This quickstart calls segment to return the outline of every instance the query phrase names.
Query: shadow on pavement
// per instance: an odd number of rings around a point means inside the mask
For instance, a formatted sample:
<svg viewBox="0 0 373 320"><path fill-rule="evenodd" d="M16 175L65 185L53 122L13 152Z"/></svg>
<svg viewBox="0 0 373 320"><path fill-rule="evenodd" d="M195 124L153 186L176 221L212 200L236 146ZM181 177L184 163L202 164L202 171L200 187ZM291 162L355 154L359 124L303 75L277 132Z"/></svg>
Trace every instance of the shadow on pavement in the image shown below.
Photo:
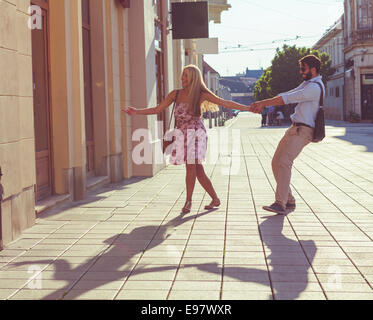
<svg viewBox="0 0 373 320"><path fill-rule="evenodd" d="M149 226L139 227L133 230L128 234L119 234L105 240L104 243L109 245L109 248L105 249L84 263L75 268L71 268L71 264L62 258L57 260L46 260L28 261L10 264L10 266L15 266L45 264L50 264L54 266L54 280L66 280L66 272L73 272L77 274L74 280L62 288L55 291L49 295L42 299L47 300L63 299L68 293L68 299L72 300L87 292L111 282L121 280L130 274L133 275L177 269L178 265L147 268L143 265L132 270L135 264L130 261L135 256L160 245L168 238L170 229L194 219L218 210L213 209L191 216L180 215L169 221L167 224L159 226ZM82 289L75 290L74 287L83 278L85 274L92 271L94 272L111 273L110 279L89 279L89 284ZM95 284L93 280L100 280L99 284Z"/></svg>
<svg viewBox="0 0 373 320"><path fill-rule="evenodd" d="M264 243L271 253L267 258L270 269L270 276L267 271L253 268L237 267L224 267L224 270L216 264L211 264L195 265L198 269L217 274L224 272L224 277L230 277L245 282L252 282L272 287L275 299L288 300L293 300L299 297L301 293L305 290L308 284L308 271L316 253L317 249L313 240L301 241L291 240L282 234L284 220L285 216L273 216L265 217L265 221L260 224L260 228ZM307 260L299 244L307 248Z"/></svg>
<svg viewBox="0 0 373 320"><path fill-rule="evenodd" d="M114 281L122 281L126 276L176 269L180 266L175 265L146 268L146 264L133 269L134 263L129 261L137 255L156 247L163 243L167 238L171 228L175 227L215 210L205 211L205 212L187 217L183 215L176 217L163 226L147 226L136 228L128 234L119 234L103 241L111 246L101 254L90 259L85 263L75 268L71 268L70 264L65 260L61 259L55 261L49 260L30 261L10 264L14 266L44 264L51 264L55 267L54 280L66 280L66 272L75 272L79 274L73 282L45 297L45 300L62 299L68 294L67 299L72 300L87 292ZM299 241L287 238L282 232L285 217L278 215L268 217L259 225L266 252L272 252L267 257L268 264L270 271L247 267L226 266L222 268L217 263L183 265L179 268L194 267L206 272L220 275L224 272L224 278L229 277L244 282L249 282L261 284L270 288L274 294L274 299L291 300L298 298L308 285L308 272L317 250L313 240ZM103 279L99 282L89 281L83 289L75 290L75 285L83 278L86 273L97 271L112 273L110 278ZM305 249L307 256L305 256L301 246Z"/></svg>
<svg viewBox="0 0 373 320"><path fill-rule="evenodd" d="M349 142L355 145L360 145L365 147L366 148L365 152L373 152L373 128L372 126L372 130L363 130L358 128L354 128L346 127L346 132L344 136L335 136L335 138Z"/></svg>
<svg viewBox="0 0 373 320"><path fill-rule="evenodd" d="M334 136L335 138L352 143L352 144L357 145L366 146L366 152L373 152L373 123L352 123L344 121L332 120L326 120L326 127L345 128L345 134L341 136Z"/></svg>

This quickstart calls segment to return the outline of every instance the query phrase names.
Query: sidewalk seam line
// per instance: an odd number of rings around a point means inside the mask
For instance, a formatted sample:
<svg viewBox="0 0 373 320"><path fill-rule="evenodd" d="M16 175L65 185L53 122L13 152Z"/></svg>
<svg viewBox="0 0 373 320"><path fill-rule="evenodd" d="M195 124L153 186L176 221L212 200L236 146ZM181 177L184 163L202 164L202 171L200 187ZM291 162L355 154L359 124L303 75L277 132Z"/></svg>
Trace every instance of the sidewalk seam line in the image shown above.
<svg viewBox="0 0 373 320"><path fill-rule="evenodd" d="M272 299L276 301L276 297L274 292L273 283L271 275L267 258L266 250L264 244L262 233L260 229L258 213L257 212L253 191L249 175L249 173L246 158L245 156L244 158L246 171L249 185L250 189L251 197L253 202L254 210L257 222L257 226L262 245L263 252L267 269L268 277L269 277L270 287L272 294ZM258 159L259 159L259 157L249 137L250 144L252 147L254 152ZM243 147L243 141L241 140L242 149Z"/></svg>

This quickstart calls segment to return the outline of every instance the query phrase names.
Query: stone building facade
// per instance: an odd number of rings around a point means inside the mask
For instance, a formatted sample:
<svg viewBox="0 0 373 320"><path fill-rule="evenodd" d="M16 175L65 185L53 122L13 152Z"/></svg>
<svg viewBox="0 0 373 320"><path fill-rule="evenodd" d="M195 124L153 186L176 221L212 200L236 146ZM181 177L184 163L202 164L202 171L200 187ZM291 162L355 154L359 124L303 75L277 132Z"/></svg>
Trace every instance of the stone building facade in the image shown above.
<svg viewBox="0 0 373 320"><path fill-rule="evenodd" d="M172 90L179 87L182 67L188 63L198 63L199 59L192 46L187 54L188 42L183 40L172 40L169 14L172 0L0 0L0 69L3 75L0 79L0 168L3 175L0 182L4 191L0 207L0 249L16 238L26 229L34 224L36 215L43 210L64 201L84 200L87 190L102 184L121 181L134 176L152 176L166 165L155 161L156 151L162 149L160 138L156 138L159 127L168 122L170 109L159 115L144 117L128 117L120 109L126 105L139 108L154 107ZM132 138L137 129L148 129L154 138L146 140L151 156L150 161L137 163L133 158L133 149L139 142Z"/></svg>
<svg viewBox="0 0 373 320"><path fill-rule="evenodd" d="M87 190L99 184L121 181L132 176L151 176L161 169L163 165L151 164L134 164L131 155L133 147L132 134L138 128L147 128L154 132L156 116L145 118L125 116L120 107L131 105L137 107L155 106L174 85L172 43L171 34L167 33L168 1L131 1L130 8L126 8L126 2L115 0L32 0L0 1L0 68L4 76L0 80L0 165L3 175L1 182L4 192L1 208L1 240L2 246L18 237L22 231L34 223L35 213L60 201L84 199ZM157 48L154 39L156 31L160 34ZM153 139L150 144L162 143Z"/></svg>
<svg viewBox="0 0 373 320"><path fill-rule="evenodd" d="M345 74L345 118L347 118L352 114L358 115L363 122L373 122L373 0L345 0L344 4L345 6L344 43L345 65L346 69Z"/></svg>
<svg viewBox="0 0 373 320"><path fill-rule="evenodd" d="M344 85L344 54L343 49L344 49L343 26L343 15L323 36L316 44L313 48L322 52L326 52L330 57L332 62L331 67L335 69L335 73L331 76L330 76L326 85L326 94L324 98L324 103L325 117L328 119L339 120L343 120L344 116L344 101L343 97Z"/></svg>

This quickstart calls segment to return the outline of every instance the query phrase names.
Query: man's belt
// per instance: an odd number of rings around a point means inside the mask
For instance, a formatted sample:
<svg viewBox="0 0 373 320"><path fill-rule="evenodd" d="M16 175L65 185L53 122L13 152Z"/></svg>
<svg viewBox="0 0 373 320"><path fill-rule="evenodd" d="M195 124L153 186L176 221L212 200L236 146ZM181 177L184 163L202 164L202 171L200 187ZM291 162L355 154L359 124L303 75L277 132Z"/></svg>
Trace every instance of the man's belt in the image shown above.
<svg viewBox="0 0 373 320"><path fill-rule="evenodd" d="M302 123L298 122L294 122L293 125L298 127L299 126L303 126L308 127L312 129L315 129L309 125Z"/></svg>

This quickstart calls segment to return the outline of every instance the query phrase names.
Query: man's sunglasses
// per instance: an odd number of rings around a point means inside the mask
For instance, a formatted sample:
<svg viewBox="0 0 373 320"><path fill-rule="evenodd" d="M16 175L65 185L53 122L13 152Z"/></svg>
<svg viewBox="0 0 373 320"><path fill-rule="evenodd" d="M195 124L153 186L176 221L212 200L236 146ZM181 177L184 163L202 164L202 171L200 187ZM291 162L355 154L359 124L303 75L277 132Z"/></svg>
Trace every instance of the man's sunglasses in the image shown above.
<svg viewBox="0 0 373 320"><path fill-rule="evenodd" d="M300 66L300 70L303 72L305 72L306 68L302 66L301 68Z"/></svg>

